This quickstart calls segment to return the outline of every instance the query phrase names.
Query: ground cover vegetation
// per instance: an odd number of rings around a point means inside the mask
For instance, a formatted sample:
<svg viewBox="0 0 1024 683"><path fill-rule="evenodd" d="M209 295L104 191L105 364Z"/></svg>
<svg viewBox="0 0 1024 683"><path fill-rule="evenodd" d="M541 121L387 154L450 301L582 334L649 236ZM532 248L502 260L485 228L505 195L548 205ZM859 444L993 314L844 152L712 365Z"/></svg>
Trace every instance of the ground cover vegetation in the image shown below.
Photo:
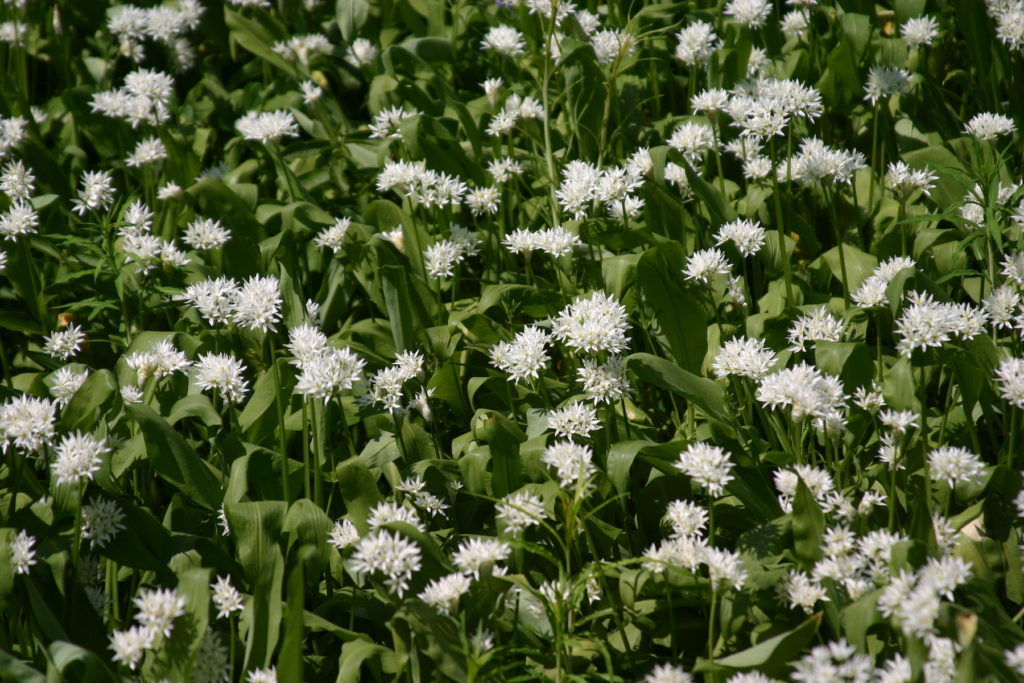
<svg viewBox="0 0 1024 683"><path fill-rule="evenodd" d="M340 0L172 0L164 4L6 0L0 6L0 443L0 676L20 681L599 681L1008 681L1024 677L1022 533L1024 206L1020 125L1024 123L1024 3L1019 0L703 0L683 2Z"/></svg>

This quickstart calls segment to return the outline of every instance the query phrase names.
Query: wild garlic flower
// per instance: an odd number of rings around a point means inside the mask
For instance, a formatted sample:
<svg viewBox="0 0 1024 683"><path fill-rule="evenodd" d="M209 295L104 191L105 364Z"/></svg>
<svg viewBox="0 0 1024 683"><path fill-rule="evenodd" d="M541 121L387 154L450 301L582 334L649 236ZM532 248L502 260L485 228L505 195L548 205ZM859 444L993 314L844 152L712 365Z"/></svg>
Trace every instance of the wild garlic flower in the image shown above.
<svg viewBox="0 0 1024 683"><path fill-rule="evenodd" d="M406 591L414 573L421 568L421 552L418 545L397 532L393 533L387 530L380 530L371 533L359 540L350 561L351 570L358 574L383 574L385 585L401 598Z"/></svg>
<svg viewBox="0 0 1024 683"><path fill-rule="evenodd" d="M874 672L871 657L864 654L858 654L853 646L848 644L843 638L839 641L817 646L799 660L793 663L794 671L790 676L791 680L803 683L814 683L818 681L827 680L837 683L865 683L871 679Z"/></svg>
<svg viewBox="0 0 1024 683"><path fill-rule="evenodd" d="M125 161L127 166L132 167L138 167L159 161L167 158L168 154L164 144L158 137L152 136L139 142L134 149L132 153Z"/></svg>
<svg viewBox="0 0 1024 683"><path fill-rule="evenodd" d="M347 218L336 218L333 225L321 230L314 239L314 244L319 248L329 248L336 254L341 251L346 236L351 224L351 219Z"/></svg>
<svg viewBox="0 0 1024 683"><path fill-rule="evenodd" d="M34 547L36 539L24 530L20 530L12 539L10 543L10 563L16 574L27 574L37 562Z"/></svg>
<svg viewBox="0 0 1024 683"><path fill-rule="evenodd" d="M31 170L27 168L21 160L15 160L6 164L0 174L0 191L7 195L12 201L29 199L35 189L35 177Z"/></svg>
<svg viewBox="0 0 1024 683"><path fill-rule="evenodd" d="M43 351L52 357L63 361L77 354L83 341L87 338L81 327L72 322L65 329L52 332L47 338L43 346Z"/></svg>
<svg viewBox="0 0 1024 683"><path fill-rule="evenodd" d="M300 395L319 399L325 403L341 392L351 390L362 377L366 362L348 348L340 349L329 347L300 364L300 373L295 390Z"/></svg>
<svg viewBox="0 0 1024 683"><path fill-rule="evenodd" d="M554 431L556 435L566 438L577 436L585 438L589 437L590 433L600 428L601 424L597 418L597 414L595 409L583 403L575 401L559 409L550 411L547 416L547 426Z"/></svg>
<svg viewBox="0 0 1024 683"><path fill-rule="evenodd" d="M560 226L553 228L549 228L533 232L520 228L508 233L502 243L510 252L518 254L523 253L527 254L533 251L543 251L555 257L565 256L572 253L573 249L583 244L578 235L569 232L564 228Z"/></svg>
<svg viewBox="0 0 1024 683"><path fill-rule="evenodd" d="M764 377L759 384L756 394L757 399L768 407L776 409L784 407L790 408L792 419L796 421L809 417L815 420L817 426L823 427L841 413L845 406L845 397L841 383L837 377L822 373L817 368L802 362L796 366L777 371Z"/></svg>
<svg viewBox="0 0 1024 683"><path fill-rule="evenodd" d="M389 109L385 109L375 114L373 122L369 126L371 138L392 139L402 139L400 128L404 121L420 115L417 110L406 111L403 107L396 106Z"/></svg>
<svg viewBox="0 0 1024 683"><path fill-rule="evenodd" d="M202 218L189 223L182 238L185 243L197 250L208 250L222 247L231 238L231 233L218 220Z"/></svg>
<svg viewBox="0 0 1024 683"><path fill-rule="evenodd" d="M513 177L521 174L523 170L521 164L510 157L501 157L488 162L487 171L493 178L496 183L505 183Z"/></svg>
<svg viewBox="0 0 1024 683"><path fill-rule="evenodd" d="M1012 119L1002 115L985 112L976 115L966 124L964 132L983 141L991 141L996 139L1000 136L1013 134L1016 129Z"/></svg>
<svg viewBox="0 0 1024 683"><path fill-rule="evenodd" d="M360 535L356 527L349 519L341 521L336 521L329 534L328 543L334 547L340 552L346 548L356 544L360 540Z"/></svg>
<svg viewBox="0 0 1024 683"><path fill-rule="evenodd" d="M952 489L957 483L964 482L978 484L982 482L986 468L980 457L961 447L944 446L933 450L928 455L928 460L931 478L935 481L945 481Z"/></svg>
<svg viewBox="0 0 1024 683"><path fill-rule="evenodd" d="M377 530L390 523L399 522L407 524L421 532L425 532L426 528L418 517L415 510L402 504L392 501L384 501L377 504L371 511L367 522L370 530Z"/></svg>
<svg viewBox="0 0 1024 683"><path fill-rule="evenodd" d="M550 343L550 335L539 328L532 326L528 326L518 333L511 342L501 342L490 349L491 363L500 370L509 374L509 379L517 383L524 379L536 380L550 360L545 347Z"/></svg>
<svg viewBox="0 0 1024 683"><path fill-rule="evenodd" d="M737 220L723 224L715 235L716 244L720 246L728 241L733 243L742 256L747 257L754 255L763 247L765 240L765 230L759 221L744 219Z"/></svg>
<svg viewBox="0 0 1024 683"><path fill-rule="evenodd" d="M256 275L243 282L234 299L232 319L240 328L264 331L277 329L274 324L282 319L280 309L282 301L279 281L276 276L260 276Z"/></svg>
<svg viewBox="0 0 1024 683"><path fill-rule="evenodd" d="M174 620L184 614L186 603L186 598L173 589L160 589L152 590L143 588L133 602L138 610L135 617L141 626L167 638L171 636Z"/></svg>
<svg viewBox="0 0 1024 683"><path fill-rule="evenodd" d="M226 400L235 404L241 403L244 399L248 384L243 375L245 368L244 363L230 354L211 353L200 355L195 365L195 370L193 380L194 384L204 391L215 391Z"/></svg>
<svg viewBox="0 0 1024 683"><path fill-rule="evenodd" d="M147 650L153 648L154 633L151 629L136 625L126 630L116 630L111 633L109 647L114 653L112 660L123 664L133 671L135 670Z"/></svg>
<svg viewBox="0 0 1024 683"><path fill-rule="evenodd" d="M839 342L846 331L845 322L836 318L830 313L825 305L821 305L802 315L795 320L788 332L788 340L791 345L790 351L794 353L806 351L808 342L813 349L813 342L820 341Z"/></svg>
<svg viewBox="0 0 1024 683"><path fill-rule="evenodd" d="M730 455L721 448L704 442L698 442L690 445L679 456L679 460L675 463L676 468L705 488L711 498L718 498L724 493L725 487L734 477L729 473L733 466Z"/></svg>
<svg viewBox="0 0 1024 683"><path fill-rule="evenodd" d="M277 110L269 112L260 112L253 110L244 115L235 122L235 129L247 140L258 141L264 144L277 142L283 138L298 136L298 127L293 115L289 112L284 110Z"/></svg>
<svg viewBox="0 0 1024 683"><path fill-rule="evenodd" d="M686 672L681 667L673 665L669 663L662 663L655 666L643 679L643 683L692 683L693 679L691 675Z"/></svg>
<svg viewBox="0 0 1024 683"><path fill-rule="evenodd" d="M368 40L364 38L357 38L351 44L348 49L345 60L359 68L372 64L377 57L379 53L378 49Z"/></svg>
<svg viewBox="0 0 1024 683"><path fill-rule="evenodd" d="M697 21L675 34L678 42L674 56L690 68L706 65L711 56L721 44L721 40L715 33L711 24L701 21Z"/></svg>
<svg viewBox="0 0 1024 683"><path fill-rule="evenodd" d="M784 14L780 22L780 28L783 34L788 38L799 38L809 26L810 20L809 14L803 10L792 10Z"/></svg>
<svg viewBox="0 0 1024 683"><path fill-rule="evenodd" d="M101 548L116 536L118 532L126 528L123 523L125 516L116 502L100 498L92 497L88 505L83 505L81 509L81 532L82 538L90 540L94 547Z"/></svg>
<svg viewBox="0 0 1024 683"><path fill-rule="evenodd" d="M35 453L45 445L51 442L54 436L55 406L50 400L22 395L9 399L0 408L0 440L4 451L11 442L27 453Z"/></svg>
<svg viewBox="0 0 1024 683"><path fill-rule="evenodd" d="M561 311L552 324L552 336L571 348L589 353L609 352L614 354L621 353L627 346L626 331L628 327L626 309L610 295L598 291L585 298L581 297Z"/></svg>
<svg viewBox="0 0 1024 683"><path fill-rule="evenodd" d="M753 29L761 28L772 11L772 4L766 0L729 0L724 9L724 14L731 17L738 23Z"/></svg>
<svg viewBox="0 0 1024 683"><path fill-rule="evenodd" d="M930 295L913 292L908 297L909 305L905 306L895 324L894 334L900 338L896 348L902 356L909 357L915 349L924 350L931 347L940 347L954 337L962 339L970 339L984 331L985 319L983 312L967 303L959 304L933 301Z"/></svg>
<svg viewBox="0 0 1024 683"><path fill-rule="evenodd" d="M669 146L681 153L691 166L696 166L702 162L705 152L715 149L715 142L714 131L710 125L694 121L689 121L682 124L675 129L667 142Z"/></svg>
<svg viewBox="0 0 1024 683"><path fill-rule="evenodd" d="M791 571L788 575L782 588L791 608L800 608L808 615L812 614L817 603L829 600L823 587L816 581L810 578L804 571Z"/></svg>
<svg viewBox="0 0 1024 683"><path fill-rule="evenodd" d="M229 576L218 576L216 582L211 584L212 598L214 605L218 611L217 618L229 618L233 612L241 611L243 608L243 603L241 595L238 591L232 584Z"/></svg>
<svg viewBox="0 0 1024 683"><path fill-rule="evenodd" d="M494 573L503 573L503 568L494 567L497 563L505 561L511 553L511 547L507 542L492 538L471 538L461 543L452 557L452 563L464 574L479 580L481 574L498 570Z"/></svg>
<svg viewBox="0 0 1024 683"><path fill-rule="evenodd" d="M927 167L920 169L911 169L904 161L896 161L888 164L885 180L886 187L893 191L900 201L906 201L915 191L921 191L925 196L929 196L930 190L934 188L934 184L938 176Z"/></svg>
<svg viewBox="0 0 1024 683"><path fill-rule="evenodd" d="M287 41L278 41L270 48L277 54L286 59L296 59L303 64L308 64L312 58L319 54L328 53L331 49L331 44L328 38L322 34L315 33L291 36Z"/></svg>
<svg viewBox="0 0 1024 683"><path fill-rule="evenodd" d="M916 17L908 19L901 27L901 34L908 46L912 48L931 45L938 35L938 23L934 17L930 16Z"/></svg>
<svg viewBox="0 0 1024 683"><path fill-rule="evenodd" d="M637 37L627 31L607 29L595 32L590 38L598 62L602 64L610 64L629 55L634 49L637 42Z"/></svg>
<svg viewBox="0 0 1024 683"><path fill-rule="evenodd" d="M726 340L711 366L719 380L732 375L746 377L759 382L771 369L777 359L775 352L767 347L761 339L754 339L743 337Z"/></svg>
<svg viewBox="0 0 1024 683"><path fill-rule="evenodd" d="M911 83L911 75L907 70L896 67L875 65L871 67L865 87L865 98L873 107L879 101L887 98L893 95L902 94L908 91Z"/></svg>
<svg viewBox="0 0 1024 683"><path fill-rule="evenodd" d="M578 382L583 385L583 391L587 394L587 398L597 404L606 403L612 403L627 396L630 389L630 384L626 374L625 366L620 356L612 356L602 363L590 358L585 358L577 371Z"/></svg>
<svg viewBox="0 0 1024 683"><path fill-rule="evenodd" d="M513 57L518 56L524 53L526 45L524 36L521 32L507 25L501 25L490 28L481 43L481 50L493 50L502 56Z"/></svg>
<svg viewBox="0 0 1024 683"><path fill-rule="evenodd" d="M1010 357L1001 361L996 371L996 379L1001 397L1014 406L1024 409L1024 360L1016 357Z"/></svg>
<svg viewBox="0 0 1024 683"><path fill-rule="evenodd" d="M712 248L696 251L689 256L685 267L682 271L686 280L694 280L710 286L716 274L727 275L731 272L731 267L726 256L720 249Z"/></svg>
<svg viewBox="0 0 1024 683"><path fill-rule="evenodd" d="M212 280L208 279L189 285L184 292L175 298L186 302L195 307L200 314L210 325L219 324L229 324L233 319L235 308L235 303L239 297L240 291L238 283L232 279L223 276Z"/></svg>
<svg viewBox="0 0 1024 683"><path fill-rule="evenodd" d="M110 173L105 171L88 171L82 177L78 198L74 200L72 210L82 216L93 210L105 210L110 207L114 197L113 179Z"/></svg>
<svg viewBox="0 0 1024 683"><path fill-rule="evenodd" d="M96 472L100 469L102 462L102 456L110 450L106 445L105 439L97 439L90 434L76 433L64 436L55 451L55 456L52 466L52 470L58 484L77 483L83 479L92 480Z"/></svg>
<svg viewBox="0 0 1024 683"><path fill-rule="evenodd" d="M541 457L543 463L555 469L560 483L563 488L575 490L580 485L586 487L590 480L597 472L596 468L592 463L593 454L590 447L568 441L560 441L552 444L547 447Z"/></svg>
<svg viewBox="0 0 1024 683"><path fill-rule="evenodd" d="M519 491L508 495L496 504L496 518L504 523L504 531L512 535L517 535L527 528L538 525L547 518L542 499L527 491Z"/></svg>
<svg viewBox="0 0 1024 683"><path fill-rule="evenodd" d="M431 581L419 595L419 598L442 614L451 616L457 609L459 599L468 592L472 580L468 577L461 573L454 573Z"/></svg>
<svg viewBox="0 0 1024 683"><path fill-rule="evenodd" d="M1004 328L1011 328L1013 324L1013 319L1021 300L1020 294L1011 286L1006 283L993 289L982 301L982 308L990 324L997 329Z"/></svg>

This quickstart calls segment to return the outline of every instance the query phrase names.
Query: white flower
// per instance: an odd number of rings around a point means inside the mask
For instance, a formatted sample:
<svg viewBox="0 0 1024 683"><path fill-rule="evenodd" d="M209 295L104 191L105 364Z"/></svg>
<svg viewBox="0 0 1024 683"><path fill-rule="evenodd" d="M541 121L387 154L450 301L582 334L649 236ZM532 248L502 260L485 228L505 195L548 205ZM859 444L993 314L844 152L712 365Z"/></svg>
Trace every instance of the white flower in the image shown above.
<svg viewBox="0 0 1024 683"><path fill-rule="evenodd" d="M452 561L462 573L479 579L482 572L491 571L496 563L506 560L511 552L511 546L507 543L498 539L490 538L473 538L462 542L452 557Z"/></svg>
<svg viewBox="0 0 1024 683"><path fill-rule="evenodd" d="M787 577L784 589L791 608L799 607L808 615L812 614L814 606L819 602L829 600L823 587L817 582L813 580L805 573L801 571L792 571Z"/></svg>
<svg viewBox="0 0 1024 683"><path fill-rule="evenodd" d="M234 302L232 319L242 328L264 331L276 329L274 323L280 320L280 307L282 302L279 282L276 276L260 276L256 275L246 280L236 294Z"/></svg>
<svg viewBox="0 0 1024 683"><path fill-rule="evenodd" d="M1007 649L1004 653L1004 657L1006 664L1016 672L1019 676L1024 676L1024 644L1022 644L1013 649Z"/></svg>
<svg viewBox="0 0 1024 683"><path fill-rule="evenodd" d="M211 585L212 597L215 606L218 610L217 618L229 618L232 612L241 611L243 607L242 597L238 591L231 583L229 577L225 576L218 576L217 581Z"/></svg>
<svg viewBox="0 0 1024 683"><path fill-rule="evenodd" d="M601 425L597 417L596 410L583 403L575 401L559 409L550 411L547 416L547 428L554 430L556 435L564 437L580 436L585 438L589 436L591 432L599 429Z"/></svg>
<svg viewBox="0 0 1024 683"><path fill-rule="evenodd" d="M468 577L460 573L454 573L435 580L431 581L419 595L419 598L442 614L450 615L457 609L459 598L468 591L471 581Z"/></svg>
<svg viewBox="0 0 1024 683"><path fill-rule="evenodd" d="M904 161L896 161L888 164L885 180L886 187L892 190L901 201L905 200L919 190L928 197L930 190L934 188L934 183L938 176L927 167L920 169L911 169Z"/></svg>
<svg viewBox="0 0 1024 683"><path fill-rule="evenodd" d="M350 520L336 521L329 535L328 542L338 550L339 552L348 547L357 543L360 537L359 533L355 526Z"/></svg>
<svg viewBox="0 0 1024 683"><path fill-rule="evenodd" d="M481 44L481 48L485 50L491 49L504 56L513 57L523 54L525 47L525 40L523 34L517 30L507 25L502 25L490 28Z"/></svg>
<svg viewBox="0 0 1024 683"><path fill-rule="evenodd" d="M331 48L330 40L322 34L315 33L309 34L294 35L286 41L276 42L271 49L280 56L286 59L296 58L301 63L308 64L311 58L318 54L329 52Z"/></svg>
<svg viewBox="0 0 1024 683"><path fill-rule="evenodd" d="M35 178L31 170L26 168L21 160L14 160L5 165L0 176L0 190L13 200L29 200L35 188L34 184Z"/></svg>
<svg viewBox="0 0 1024 683"><path fill-rule="evenodd" d="M56 456L52 465L52 469L58 484L75 483L84 478L91 480L102 464L101 456L109 451L105 443L105 439L97 439L90 434L77 433L66 435L56 449Z"/></svg>
<svg viewBox="0 0 1024 683"><path fill-rule="evenodd" d="M669 524L672 528L672 537L696 537L702 535L709 519L707 510L699 505L690 501L682 500L674 500L668 504L663 521Z"/></svg>
<svg viewBox="0 0 1024 683"><path fill-rule="evenodd" d="M578 485L586 486L597 471L592 462L593 455L591 449L587 446L567 441L560 441L552 444L547 447L541 457L543 463L554 468L558 478L563 488L575 490Z"/></svg>
<svg viewBox="0 0 1024 683"><path fill-rule="evenodd" d="M352 64L357 67L367 66L373 63L378 54L377 48L368 40L364 38L358 38L353 41L348 50L346 59Z"/></svg>
<svg viewBox="0 0 1024 683"><path fill-rule="evenodd" d="M628 32L620 30L603 30L595 33L590 37L590 41L595 51L595 55L599 63L610 64L632 52L636 42L636 37Z"/></svg>
<svg viewBox="0 0 1024 683"><path fill-rule="evenodd" d="M496 504L496 518L503 521L505 531L514 536L529 527L537 525L547 517L542 500L528 491L520 491L509 495Z"/></svg>
<svg viewBox="0 0 1024 683"><path fill-rule="evenodd" d="M77 372L69 366L65 366L53 373L48 380L50 392L59 407L66 406L75 394L81 387L89 376L89 370Z"/></svg>
<svg viewBox="0 0 1024 683"><path fill-rule="evenodd" d="M523 169L520 163L509 157L502 157L493 160L488 163L487 170L497 183L503 183L509 180L514 176L520 175Z"/></svg>
<svg viewBox="0 0 1024 683"><path fill-rule="evenodd" d="M715 147L714 131L710 125L694 121L687 121L676 128L667 142L669 146L680 152L691 166L695 166L701 162L705 153Z"/></svg>
<svg viewBox="0 0 1024 683"><path fill-rule="evenodd" d="M887 98L892 95L905 93L909 89L911 76L907 70L901 68L881 66L871 66L865 88L866 94L864 99L868 101L874 106L879 100Z"/></svg>
<svg viewBox="0 0 1024 683"><path fill-rule="evenodd" d="M550 360L545 348L551 339L547 333L537 327L529 326L520 331L511 342L501 342L490 349L491 363L504 372L508 373L511 380L515 382L525 379L537 379L540 373Z"/></svg>
<svg viewBox="0 0 1024 683"><path fill-rule="evenodd" d="M133 602L138 610L135 616L140 625L154 633L161 633L166 639L171 636L174 620L184 614L186 603L186 598L173 589L160 589L152 590L143 588Z"/></svg>
<svg viewBox="0 0 1024 683"><path fill-rule="evenodd" d="M598 291L585 298L581 298L561 311L552 324L552 335L568 347L590 353L597 353L603 351L615 354L622 352L627 347L626 331L628 327L625 308L610 295Z"/></svg>
<svg viewBox="0 0 1024 683"><path fill-rule="evenodd" d="M1002 360L996 370L996 379L998 383L1001 397L1018 408L1024 408L1024 360L1014 357Z"/></svg>
<svg viewBox="0 0 1024 683"><path fill-rule="evenodd" d="M701 21L697 21L675 35L678 43L674 56L690 67L705 65L720 45L720 41L711 24Z"/></svg>
<svg viewBox="0 0 1024 683"><path fill-rule="evenodd" d="M934 40L938 35L938 24L935 18L931 16L925 16L908 19L901 28L901 34L908 46L915 47L931 45Z"/></svg>
<svg viewBox="0 0 1024 683"><path fill-rule="evenodd" d="M499 209L500 191L497 187L482 187L474 190L468 193L465 198L465 203L474 215L480 216L486 214L495 215Z"/></svg>
<svg viewBox="0 0 1024 683"><path fill-rule="evenodd" d="M318 398L325 402L340 392L350 390L362 376L366 362L349 349L338 349L331 347L300 364L301 372L296 384L295 392L304 396Z"/></svg>
<svg viewBox="0 0 1024 683"><path fill-rule="evenodd" d="M54 331L47 337L42 350L49 355L60 360L66 360L76 354L80 349L80 345L85 339L86 335L82 332L82 328L74 323L70 323L64 330Z"/></svg>
<svg viewBox="0 0 1024 683"><path fill-rule="evenodd" d="M10 543L10 562L16 574L26 574L30 571L31 567L37 563L33 547L37 540L22 529L12 539Z"/></svg>
<svg viewBox="0 0 1024 683"><path fill-rule="evenodd" d="M610 403L623 398L627 395L630 389L630 383L626 376L625 366L620 356L611 356L603 364L591 358L585 358L577 371L578 381L583 385L583 389L589 399L598 404L606 402Z"/></svg>
<svg viewBox="0 0 1024 683"><path fill-rule="evenodd" d="M772 10L772 4L766 0L729 0L724 9L724 14L731 17L739 23L754 29L762 27Z"/></svg>
<svg viewBox="0 0 1024 683"><path fill-rule="evenodd" d="M786 13L782 18L780 22L780 27L784 35L790 38L799 38L803 32L808 28L810 18L807 12L802 10L793 10Z"/></svg>
<svg viewBox="0 0 1024 683"><path fill-rule="evenodd" d="M113 178L110 173L105 171L91 171L85 173L82 178L78 198L73 201L73 210L81 216L92 210L103 210L108 209L114 198Z"/></svg>
<svg viewBox="0 0 1024 683"><path fill-rule="evenodd" d="M249 683L278 683L276 672L276 667L272 666L268 668L257 668L249 671L246 681Z"/></svg>
<svg viewBox="0 0 1024 683"><path fill-rule="evenodd" d="M395 139L401 139L402 135L400 129L402 122L420 115L417 110L407 111L402 107L396 106L389 109L385 109L379 112L375 115L374 120L369 126L371 133L370 138Z"/></svg>
<svg viewBox="0 0 1024 683"><path fill-rule="evenodd" d="M377 530L390 523L397 522L408 524L421 532L425 532L426 528L418 518L415 510L393 501L383 501L373 508L367 523L371 530Z"/></svg>
<svg viewBox="0 0 1024 683"><path fill-rule="evenodd" d="M978 456L961 447L944 446L931 451L928 456L931 478L935 481L945 481L950 487L954 487L956 483L961 482L981 483L985 472L985 465Z"/></svg>
<svg viewBox="0 0 1024 683"><path fill-rule="evenodd" d="M185 243L197 250L218 248L224 245L231 237L230 231L224 228L218 220L210 219L196 219L189 224L182 238Z"/></svg>
<svg viewBox="0 0 1024 683"><path fill-rule="evenodd" d="M668 663L664 663L655 666L645 677L643 683L692 683L693 678L680 667L672 665Z"/></svg>
<svg viewBox="0 0 1024 683"><path fill-rule="evenodd" d="M423 253L423 264L428 274L433 278L453 277L455 265L462 260L463 254L457 245L449 240L442 240L426 248Z"/></svg>
<svg viewBox="0 0 1024 683"><path fill-rule="evenodd" d="M307 80L300 83L300 89L303 95L303 102L307 105L311 105L318 101L323 96L323 89L312 80Z"/></svg>
<svg viewBox="0 0 1024 683"><path fill-rule="evenodd" d="M690 256L683 271L686 280L696 280L706 285L710 284L716 274L728 275L731 271L730 265L724 253L716 248L695 251Z"/></svg>
<svg viewBox="0 0 1024 683"><path fill-rule="evenodd" d="M722 448L703 442L692 443L684 452L680 453L679 460L674 466L706 489L712 498L717 498L723 494L725 487L734 477L730 474L733 464L729 455Z"/></svg>
<svg viewBox="0 0 1024 683"><path fill-rule="evenodd" d="M230 354L210 353L200 356L195 366L194 383L204 391L216 391L226 400L232 403L241 403L244 398L248 384L243 375L245 368L244 363Z"/></svg>
<svg viewBox="0 0 1024 683"><path fill-rule="evenodd" d="M22 235L36 234L39 221L39 217L32 205L25 201L15 200L5 212L0 215L0 234L9 240L15 240Z"/></svg>
<svg viewBox="0 0 1024 683"><path fill-rule="evenodd" d="M139 142L132 153L126 160L126 164L130 167L138 167L149 163L153 163L167 158L167 151L162 141L156 137L149 137Z"/></svg>
<svg viewBox="0 0 1024 683"><path fill-rule="evenodd" d="M127 630L120 631L116 630L110 634L110 649L114 651L113 661L119 661L134 671L146 650L153 647L154 634L151 629L136 625Z"/></svg>
<svg viewBox="0 0 1024 683"><path fill-rule="evenodd" d="M964 132L981 140L986 141L994 140L1003 135L1011 134L1016 130L1012 119L1002 115L986 112L975 115L966 125Z"/></svg>
<svg viewBox="0 0 1024 683"><path fill-rule="evenodd" d="M808 314L802 315L794 322L788 333L788 340L792 346L790 350L795 353L805 351L808 343L818 341L829 341L836 342L840 341L845 331L845 323L831 314L824 304L811 310Z"/></svg>
<svg viewBox="0 0 1024 683"><path fill-rule="evenodd" d="M759 381L767 374L776 361L776 353L765 346L763 340L740 337L728 340L724 343L712 365L714 371L717 378L721 379L731 375L743 376Z"/></svg>
<svg viewBox="0 0 1024 683"><path fill-rule="evenodd" d="M401 597L408 588L408 584L414 572L419 570L421 565L421 551L416 543L403 537L397 532L393 534L385 529L372 533L360 539L350 560L351 568L355 573L362 574L381 573L385 575L385 583L389 589Z"/></svg>
<svg viewBox="0 0 1024 683"><path fill-rule="evenodd" d="M4 447L10 442L27 452L34 452L50 442L54 435L54 404L46 399L22 395L8 400L0 409L0 437Z"/></svg>
<svg viewBox="0 0 1024 683"><path fill-rule="evenodd" d="M729 584L737 591L741 590L747 578L747 573L743 567L739 554L723 549L708 546L704 551L703 561L708 567L710 581L715 591L724 583Z"/></svg>
<svg viewBox="0 0 1024 683"><path fill-rule="evenodd" d="M235 126L238 132L247 140L259 141L264 144L275 142L285 137L298 137L298 126L292 114L284 109L270 112L264 112L250 111L236 121Z"/></svg>
<svg viewBox="0 0 1024 683"><path fill-rule="evenodd" d="M204 280L188 286L184 292L176 297L194 306L205 320L210 324L227 324L231 322L234 314L235 303L239 296L239 287L235 281L226 277L219 277L212 280Z"/></svg>
<svg viewBox="0 0 1024 683"><path fill-rule="evenodd" d="M738 219L721 226L715 237L717 246L729 241L733 242L739 252L745 257L754 255L763 247L765 239L765 230L759 221L753 221L745 219Z"/></svg>

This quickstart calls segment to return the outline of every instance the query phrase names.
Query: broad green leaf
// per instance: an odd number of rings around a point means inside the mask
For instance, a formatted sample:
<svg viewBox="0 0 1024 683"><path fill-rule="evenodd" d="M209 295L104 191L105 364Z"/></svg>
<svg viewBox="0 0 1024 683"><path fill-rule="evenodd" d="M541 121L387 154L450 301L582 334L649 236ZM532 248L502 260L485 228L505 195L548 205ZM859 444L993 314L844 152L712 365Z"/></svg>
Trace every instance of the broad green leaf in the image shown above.
<svg viewBox="0 0 1024 683"><path fill-rule="evenodd" d="M726 425L731 424L725 402L724 392L718 384L713 381L696 375L683 369L669 361L647 353L636 353L625 358L627 367L642 380L679 394L698 407L709 416Z"/></svg>
<svg viewBox="0 0 1024 683"><path fill-rule="evenodd" d="M637 265L637 277L646 305L652 308L660 330L667 340L673 357L680 367L691 372L699 372L707 351L707 337L703 330L707 324L707 317L704 309L682 283L681 269L686 259L682 245L673 243L655 247L644 252Z"/></svg>
<svg viewBox="0 0 1024 683"><path fill-rule="evenodd" d="M811 616L794 629L767 639L743 651L715 659L714 663L701 659L694 668L695 672L722 670L744 670L757 669L775 676L781 676L788 668L790 661L798 656L813 638L820 624L822 614L818 613Z"/></svg>
<svg viewBox="0 0 1024 683"><path fill-rule="evenodd" d="M821 557L822 540L825 527L824 516L820 507L814 496L803 480L798 478L797 490L792 505L792 529L794 544L794 551L797 558L809 569Z"/></svg>
<svg viewBox="0 0 1024 683"><path fill-rule="evenodd" d="M370 511L381 499L374 476L360 458L354 457L337 465L336 474L339 490L344 501L349 519L353 522L361 534L366 534L368 529L367 522Z"/></svg>
<svg viewBox="0 0 1024 683"><path fill-rule="evenodd" d="M219 474L208 463L201 459L185 439L150 407L142 404L128 406L128 411L139 426L145 437L148 458L154 470L167 481L179 488L195 502L209 509L217 509L222 501L222 493Z"/></svg>

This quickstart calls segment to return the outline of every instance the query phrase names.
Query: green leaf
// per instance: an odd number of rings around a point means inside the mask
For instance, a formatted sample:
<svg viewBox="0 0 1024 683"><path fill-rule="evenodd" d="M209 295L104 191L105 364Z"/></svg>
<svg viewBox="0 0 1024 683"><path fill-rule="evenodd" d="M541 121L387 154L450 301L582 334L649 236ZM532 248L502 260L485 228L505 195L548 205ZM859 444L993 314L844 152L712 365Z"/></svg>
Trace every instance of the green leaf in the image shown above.
<svg viewBox="0 0 1024 683"><path fill-rule="evenodd" d="M683 369L669 361L647 353L636 353L625 358L627 367L642 380L679 394L698 407L711 417L727 426L731 423L725 402L724 392L718 384L711 380L700 377Z"/></svg>
<svg viewBox="0 0 1024 683"><path fill-rule="evenodd" d="M381 499L375 477L361 459L357 457L353 457L339 464L336 469L336 476L340 492L344 501L349 518L357 528L361 534L367 533L368 529L367 521L370 511Z"/></svg>
<svg viewBox="0 0 1024 683"><path fill-rule="evenodd" d="M825 525L824 516L820 507L810 490L802 479L798 479L797 490L793 501L792 514L792 529L795 555L809 570L821 556L822 541Z"/></svg>
<svg viewBox="0 0 1024 683"><path fill-rule="evenodd" d="M707 317L705 311L683 285L680 270L686 259L684 248L676 242L648 249L641 257L637 265L637 277L646 304L652 308L660 330L667 340L673 357L680 367L691 372L699 372L707 351L707 336L703 331L707 324Z"/></svg>
<svg viewBox="0 0 1024 683"><path fill-rule="evenodd" d="M217 509L222 501L222 493L219 474L207 462L203 461L183 437L151 408L143 404L128 406L128 411L138 424L145 438L148 458L154 470L162 477L175 486L197 503L211 510Z"/></svg>
<svg viewBox="0 0 1024 683"><path fill-rule="evenodd" d="M788 670L790 661L796 658L813 638L818 629L821 619L821 614L817 612L794 629L770 638L740 652L716 659L712 662L700 659L694 668L694 672L714 671L723 668L729 670L747 670L756 668L767 674L780 677Z"/></svg>

